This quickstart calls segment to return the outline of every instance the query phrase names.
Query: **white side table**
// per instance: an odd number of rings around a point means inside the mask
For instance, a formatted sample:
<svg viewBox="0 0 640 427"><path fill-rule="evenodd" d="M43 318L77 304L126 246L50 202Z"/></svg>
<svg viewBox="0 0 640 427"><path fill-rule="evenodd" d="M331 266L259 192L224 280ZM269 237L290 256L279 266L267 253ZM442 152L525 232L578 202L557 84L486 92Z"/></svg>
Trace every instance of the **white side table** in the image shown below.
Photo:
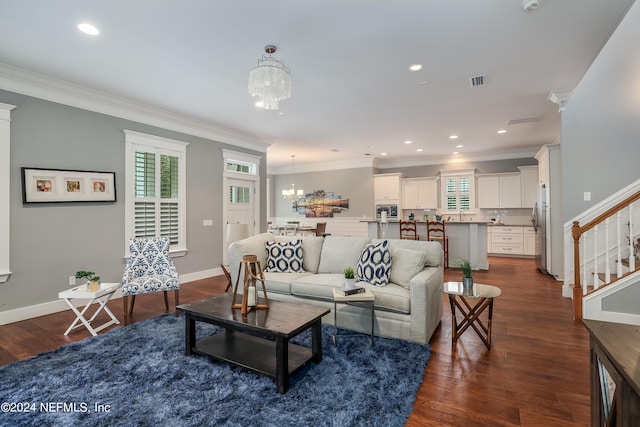
<svg viewBox="0 0 640 427"><path fill-rule="evenodd" d="M87 284L78 286L64 291L59 292L59 298L64 299L71 309L76 314L76 318L63 335L68 335L72 329L78 328L84 325L94 337L98 332L111 325L120 323L118 320L106 305L116 291L121 287L121 283L101 283L98 291L93 292L89 291ZM95 328L91 326L91 323L103 309L110 316L111 320ZM72 299L91 299L80 312L73 304ZM99 302L99 307L88 321L84 316L88 309L95 302Z"/></svg>
<svg viewBox="0 0 640 427"><path fill-rule="evenodd" d="M371 312L371 324L370 343L372 347L374 344L374 312L375 296L369 289L365 289L365 292L346 296L343 295L334 288L333 290L334 310L334 335L333 337L334 345L337 344L337 337L339 336L337 332L338 327L337 318L337 303L359 305L369 305ZM366 334L343 334L342 336L349 337L359 335L368 335Z"/></svg>

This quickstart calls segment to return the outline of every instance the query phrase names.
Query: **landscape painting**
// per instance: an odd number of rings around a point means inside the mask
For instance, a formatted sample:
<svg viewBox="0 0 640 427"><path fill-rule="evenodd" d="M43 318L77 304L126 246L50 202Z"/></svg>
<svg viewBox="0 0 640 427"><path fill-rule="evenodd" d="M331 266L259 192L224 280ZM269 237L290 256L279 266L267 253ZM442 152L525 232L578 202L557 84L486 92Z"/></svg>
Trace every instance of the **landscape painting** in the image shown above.
<svg viewBox="0 0 640 427"><path fill-rule="evenodd" d="M315 190L314 192L309 193L293 202L293 210L309 218L322 218L333 217L335 213L339 213L349 208L349 199L336 194L333 192L326 192L323 190Z"/></svg>

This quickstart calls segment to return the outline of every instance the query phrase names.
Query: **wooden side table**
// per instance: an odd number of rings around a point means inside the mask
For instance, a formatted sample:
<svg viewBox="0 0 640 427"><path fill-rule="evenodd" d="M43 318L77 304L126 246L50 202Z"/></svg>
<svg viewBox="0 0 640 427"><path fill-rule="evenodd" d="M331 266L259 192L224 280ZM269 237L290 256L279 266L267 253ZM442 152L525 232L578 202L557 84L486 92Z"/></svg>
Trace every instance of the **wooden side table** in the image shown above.
<svg viewBox="0 0 640 427"><path fill-rule="evenodd" d="M220 264L222 270L228 282L225 292L228 292L232 287L232 279L230 273L230 272L227 266L223 264Z"/></svg>
<svg viewBox="0 0 640 427"><path fill-rule="evenodd" d="M500 288L490 285L474 283L472 289L466 289L461 282L444 282L442 291L448 295L451 308L452 322L452 345L455 345L459 337L471 326L489 350L491 347L491 339L493 307L493 303L494 299L500 296L501 292ZM480 315L486 310L488 310L488 317L486 326L480 318ZM457 311L462 315L462 319L458 324L457 315ZM469 302L474 301L473 305Z"/></svg>

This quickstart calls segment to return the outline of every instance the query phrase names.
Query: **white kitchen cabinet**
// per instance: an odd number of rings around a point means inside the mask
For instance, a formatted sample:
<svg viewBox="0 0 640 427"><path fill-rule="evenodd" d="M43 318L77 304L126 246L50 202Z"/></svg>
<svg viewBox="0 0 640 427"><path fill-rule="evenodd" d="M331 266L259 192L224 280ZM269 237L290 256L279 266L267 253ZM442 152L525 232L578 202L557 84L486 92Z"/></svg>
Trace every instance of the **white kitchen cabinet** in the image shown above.
<svg viewBox="0 0 640 427"><path fill-rule="evenodd" d="M523 250L523 254L529 256L535 256L536 236L535 231L533 227L524 227L523 232L524 246Z"/></svg>
<svg viewBox="0 0 640 427"><path fill-rule="evenodd" d="M538 198L539 179L538 176L538 165L532 166L519 166L521 177L522 206L524 208L533 208Z"/></svg>
<svg viewBox="0 0 640 427"><path fill-rule="evenodd" d="M377 204L382 204L389 203L400 204L401 196L401 179L405 176L402 174L378 174L373 176L374 190L374 199Z"/></svg>
<svg viewBox="0 0 640 427"><path fill-rule="evenodd" d="M524 251L524 242L523 227L493 226L491 232L491 253L498 254L523 255Z"/></svg>
<svg viewBox="0 0 640 427"><path fill-rule="evenodd" d="M508 173L506 174L497 174L479 175L477 180L478 198L478 207L488 209L522 208L522 197L520 173Z"/></svg>
<svg viewBox="0 0 640 427"><path fill-rule="evenodd" d="M437 178L414 178L409 179L404 179L402 182L402 209L437 209Z"/></svg>

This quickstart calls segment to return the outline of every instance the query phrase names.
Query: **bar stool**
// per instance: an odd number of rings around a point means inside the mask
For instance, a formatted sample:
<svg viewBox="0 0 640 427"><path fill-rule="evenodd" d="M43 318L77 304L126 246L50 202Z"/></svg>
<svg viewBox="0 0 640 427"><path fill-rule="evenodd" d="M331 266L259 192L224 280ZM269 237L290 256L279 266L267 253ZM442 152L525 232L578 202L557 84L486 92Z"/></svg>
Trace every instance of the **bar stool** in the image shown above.
<svg viewBox="0 0 640 427"><path fill-rule="evenodd" d="M413 221L400 221L400 235L401 239L419 240L417 233L416 223Z"/></svg>
<svg viewBox="0 0 640 427"><path fill-rule="evenodd" d="M241 315L245 315L253 309L268 309L269 307L264 275L260 262L256 255L248 254L244 256L239 264L238 273L233 293L232 308L241 308ZM244 267L244 279L242 301L240 304L236 303L236 297L241 273ZM258 304L258 299L257 284L258 280L262 285L263 295L265 302L264 304Z"/></svg>
<svg viewBox="0 0 640 427"><path fill-rule="evenodd" d="M449 268L448 259L448 237L445 232L445 221L427 221L427 241L439 241L443 247L444 255L444 267L448 269Z"/></svg>

